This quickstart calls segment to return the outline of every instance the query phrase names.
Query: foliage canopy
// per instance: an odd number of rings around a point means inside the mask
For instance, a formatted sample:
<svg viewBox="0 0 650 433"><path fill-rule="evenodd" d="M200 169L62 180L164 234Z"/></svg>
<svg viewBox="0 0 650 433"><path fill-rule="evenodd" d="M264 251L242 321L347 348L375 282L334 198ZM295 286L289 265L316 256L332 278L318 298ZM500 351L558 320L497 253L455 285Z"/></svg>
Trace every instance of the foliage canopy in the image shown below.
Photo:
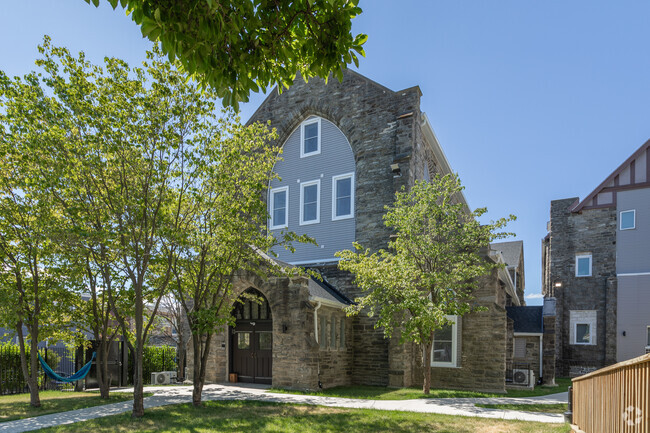
<svg viewBox="0 0 650 433"><path fill-rule="evenodd" d="M248 101L250 92L265 91L269 86L289 87L298 73L306 80L316 76L327 79L331 73L341 81L343 68L353 62L358 66L357 54L365 55L363 47L368 36L361 34L353 36L351 32L351 20L362 12L358 6L358 0L299 0L293 1L261 0L195 0L183 2L164 0L107 0L114 9L120 4L140 27L143 36L160 43L163 51L171 61L178 59L186 71L203 83L213 87L225 106L230 105L237 109L238 103ZM84 0L97 6L101 0Z"/></svg>

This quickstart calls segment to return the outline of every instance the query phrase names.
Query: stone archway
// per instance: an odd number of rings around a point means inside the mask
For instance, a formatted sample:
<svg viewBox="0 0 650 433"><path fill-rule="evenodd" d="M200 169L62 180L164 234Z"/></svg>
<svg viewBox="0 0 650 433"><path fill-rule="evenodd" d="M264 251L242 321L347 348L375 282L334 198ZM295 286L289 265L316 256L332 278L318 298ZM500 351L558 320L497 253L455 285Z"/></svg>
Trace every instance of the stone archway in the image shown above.
<svg viewBox="0 0 650 433"><path fill-rule="evenodd" d="M234 327L229 328L230 344L230 373L236 373L240 382L271 384L272 380L272 366L273 324L270 306L266 297L259 291L253 288L249 288L243 293L257 296L262 302L258 303L249 299L240 298L235 304L233 315L236 321Z"/></svg>

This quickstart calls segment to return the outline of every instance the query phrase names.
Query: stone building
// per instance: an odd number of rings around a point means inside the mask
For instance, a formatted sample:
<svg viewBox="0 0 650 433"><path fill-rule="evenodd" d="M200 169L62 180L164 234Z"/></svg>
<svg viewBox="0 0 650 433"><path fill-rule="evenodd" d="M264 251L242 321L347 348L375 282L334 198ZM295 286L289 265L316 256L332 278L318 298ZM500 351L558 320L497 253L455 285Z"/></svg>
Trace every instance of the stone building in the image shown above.
<svg viewBox="0 0 650 433"><path fill-rule="evenodd" d="M557 373L561 375L577 375L644 354L650 348L650 248L650 155L648 140L582 201L572 198L552 201L547 235L543 240L543 293L546 298L555 298L557 311L556 358Z"/></svg>
<svg viewBox="0 0 650 433"><path fill-rule="evenodd" d="M308 389L355 384L390 386L420 386L422 382L422 362L418 348L410 344L400 345L397 338L385 339L382 329L375 329L375 321L363 314L350 319L342 310L362 293L354 284L352 275L338 269L334 252L351 248L353 240L372 250L386 247L391 233L383 224L384 205L392 204L396 190L437 173L446 174L452 171L425 113L420 110L421 91L417 86L398 91L393 91L352 71L345 71L343 81L312 79L307 83L300 80L282 93L272 92L248 122L269 122L277 130L284 157L274 168L281 178L269 184L268 202L270 218L268 228L273 234L288 230L314 237L319 245L297 245L294 253L284 250L275 251L281 261L290 266L302 266L320 273L322 281L306 277L261 279L247 274L237 275L234 288L239 292L250 291L266 300L262 305L246 303L234 310L238 325L216 338L207 380L226 381L231 373L238 373L238 380L273 384L277 387ZM476 303L486 310L452 318L454 324L436 333L432 365L434 386L504 392L507 336L506 304L519 305L523 294L523 272L519 294L507 270L503 269L485 277L474 294ZM500 255L493 251L486 259L504 261ZM468 208L463 194L455 198Z"/></svg>

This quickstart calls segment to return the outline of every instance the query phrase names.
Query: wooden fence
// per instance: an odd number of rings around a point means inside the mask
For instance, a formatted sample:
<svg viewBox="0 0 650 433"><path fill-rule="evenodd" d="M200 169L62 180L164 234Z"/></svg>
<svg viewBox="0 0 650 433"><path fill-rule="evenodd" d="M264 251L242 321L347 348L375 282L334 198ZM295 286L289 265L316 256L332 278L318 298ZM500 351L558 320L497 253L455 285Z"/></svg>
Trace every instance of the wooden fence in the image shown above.
<svg viewBox="0 0 650 433"><path fill-rule="evenodd" d="M573 379L573 422L574 430L589 433L650 433L650 354L610 366Z"/></svg>

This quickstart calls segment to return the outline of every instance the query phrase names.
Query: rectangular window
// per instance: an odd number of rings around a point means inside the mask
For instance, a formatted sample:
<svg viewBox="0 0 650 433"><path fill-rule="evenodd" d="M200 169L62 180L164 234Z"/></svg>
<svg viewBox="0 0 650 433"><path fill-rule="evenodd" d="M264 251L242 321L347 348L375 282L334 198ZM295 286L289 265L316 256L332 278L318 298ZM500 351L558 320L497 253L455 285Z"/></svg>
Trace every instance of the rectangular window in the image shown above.
<svg viewBox="0 0 650 433"><path fill-rule="evenodd" d="M277 188L271 190L270 200L271 220L270 229L284 228L288 227L288 186Z"/></svg>
<svg viewBox="0 0 650 433"><path fill-rule="evenodd" d="M238 332L237 335L237 348L241 350L246 350L250 349L250 332Z"/></svg>
<svg viewBox="0 0 650 433"><path fill-rule="evenodd" d="M576 337L575 344L591 344L590 329L590 324L586 323L585 324L581 323L576 323L575 333Z"/></svg>
<svg viewBox="0 0 650 433"><path fill-rule="evenodd" d="M259 350L272 350L272 332L263 331L261 332L257 332L257 335L259 335Z"/></svg>
<svg viewBox="0 0 650 433"><path fill-rule="evenodd" d="M314 119L309 119L302 123L301 128L301 158L313 155L321 154L320 144L321 145L321 118L312 118Z"/></svg>
<svg viewBox="0 0 650 433"><path fill-rule="evenodd" d="M628 230L635 229L635 210L620 211L620 230Z"/></svg>
<svg viewBox="0 0 650 433"><path fill-rule="evenodd" d="M647 347L649 347L650 349L650 326L648 326L647 329Z"/></svg>
<svg viewBox="0 0 650 433"><path fill-rule="evenodd" d="M300 209L300 224L302 225L318 223L320 222L320 180L301 183L300 188L300 200L301 204Z"/></svg>
<svg viewBox="0 0 650 433"><path fill-rule="evenodd" d="M331 321L330 332L330 348L332 349L336 349L337 342L336 333L337 329L336 322L336 318L333 317Z"/></svg>
<svg viewBox="0 0 650 433"><path fill-rule="evenodd" d="M570 313L570 343L576 345L595 345L596 341L597 311L593 310L572 310Z"/></svg>
<svg viewBox="0 0 650 433"><path fill-rule="evenodd" d="M576 277L587 277L592 275L592 258L591 254L583 254L581 255L576 255Z"/></svg>
<svg viewBox="0 0 650 433"><path fill-rule="evenodd" d="M456 367L457 349L457 316L445 316L451 322L434 332L434 340L432 350L431 366L436 367Z"/></svg>
<svg viewBox="0 0 650 433"><path fill-rule="evenodd" d="M333 183L332 187L333 191L332 198L333 201L332 206L332 220L337 220L351 218L354 216L354 172L333 177Z"/></svg>
<svg viewBox="0 0 650 433"><path fill-rule="evenodd" d="M514 341L514 357L517 358L526 358L526 344L527 342L525 338L515 338Z"/></svg>
<svg viewBox="0 0 650 433"><path fill-rule="evenodd" d="M321 317L320 320L320 334L319 336L320 340L319 342L321 349L325 349L327 346L327 321L325 317Z"/></svg>
<svg viewBox="0 0 650 433"><path fill-rule="evenodd" d="M340 336L339 334L340 339L339 348L344 350L346 346L345 341L345 321L343 318L340 323ZM650 326L649 328L649 336L650 334Z"/></svg>

